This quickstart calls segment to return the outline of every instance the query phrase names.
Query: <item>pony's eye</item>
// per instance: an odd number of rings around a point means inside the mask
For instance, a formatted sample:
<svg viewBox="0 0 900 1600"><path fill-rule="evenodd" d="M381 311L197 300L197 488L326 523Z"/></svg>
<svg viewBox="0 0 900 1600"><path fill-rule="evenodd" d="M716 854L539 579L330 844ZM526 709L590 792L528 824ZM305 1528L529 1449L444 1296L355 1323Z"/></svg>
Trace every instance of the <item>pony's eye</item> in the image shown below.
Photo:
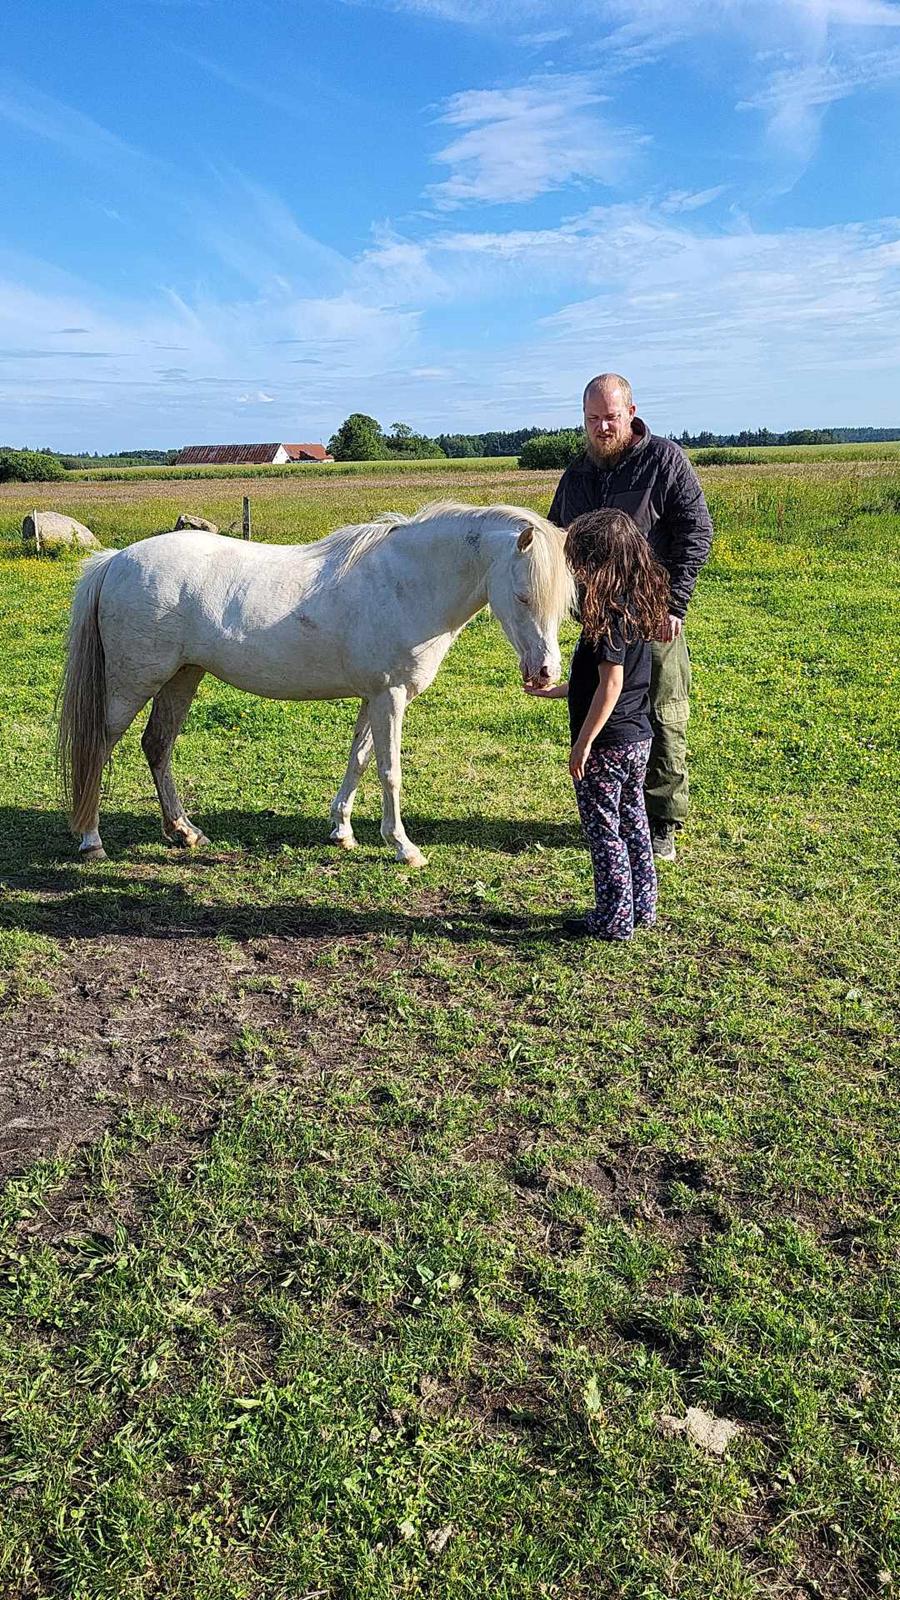
<svg viewBox="0 0 900 1600"><path fill-rule="evenodd" d="M528 606L530 602L528 595L518 594L516 596L516 600L521 604Z"/></svg>

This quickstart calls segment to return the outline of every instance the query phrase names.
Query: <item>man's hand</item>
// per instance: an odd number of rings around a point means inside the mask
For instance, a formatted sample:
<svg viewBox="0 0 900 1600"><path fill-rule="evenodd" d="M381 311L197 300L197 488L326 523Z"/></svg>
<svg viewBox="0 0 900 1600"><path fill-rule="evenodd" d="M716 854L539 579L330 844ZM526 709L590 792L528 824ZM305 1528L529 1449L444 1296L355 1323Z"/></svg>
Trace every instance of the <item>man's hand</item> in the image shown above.
<svg viewBox="0 0 900 1600"><path fill-rule="evenodd" d="M679 617L670 612L666 628L658 642L668 643L674 641L682 632L684 624L683 618Z"/></svg>
<svg viewBox="0 0 900 1600"><path fill-rule="evenodd" d="M554 699L563 699L568 697L568 681L554 685L538 684L527 682L523 684L524 692L535 697Z"/></svg>
<svg viewBox="0 0 900 1600"><path fill-rule="evenodd" d="M569 766L570 774L574 780L580 781L584 776L586 762L590 753L592 741L584 742L580 737L572 747L570 753Z"/></svg>

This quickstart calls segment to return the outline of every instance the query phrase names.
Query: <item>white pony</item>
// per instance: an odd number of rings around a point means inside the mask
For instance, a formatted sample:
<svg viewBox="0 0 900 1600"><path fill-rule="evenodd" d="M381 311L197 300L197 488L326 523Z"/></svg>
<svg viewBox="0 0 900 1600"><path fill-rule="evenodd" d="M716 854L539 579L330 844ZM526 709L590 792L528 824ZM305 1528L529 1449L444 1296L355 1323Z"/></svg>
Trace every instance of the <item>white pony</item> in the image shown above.
<svg viewBox="0 0 900 1600"><path fill-rule="evenodd" d="M331 841L348 849L355 845L350 816L359 782L374 749L383 792L382 834L402 863L421 867L425 858L403 829L399 808L401 725L408 702L431 683L444 656L465 624L488 602L518 655L525 681L555 681L559 674L558 624L574 601L560 531L531 510L500 505L481 508L446 502L427 506L413 517L387 514L366 525L345 527L312 544L252 544L202 531L175 532L99 553L87 562L73 599L58 741L63 787L83 860L103 858L98 811L103 770L115 745L149 699L153 705L142 740L162 809L164 836L187 848L209 843L185 813L169 767L172 749L204 672L257 695L294 700L358 697L361 701L346 774L331 809Z"/></svg>

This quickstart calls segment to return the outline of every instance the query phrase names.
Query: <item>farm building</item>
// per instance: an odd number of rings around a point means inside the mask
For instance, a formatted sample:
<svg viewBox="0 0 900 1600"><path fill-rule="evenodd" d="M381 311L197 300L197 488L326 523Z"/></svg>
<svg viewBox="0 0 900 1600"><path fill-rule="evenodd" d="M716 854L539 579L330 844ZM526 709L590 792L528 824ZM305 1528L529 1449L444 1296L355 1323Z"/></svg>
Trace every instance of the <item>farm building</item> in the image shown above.
<svg viewBox="0 0 900 1600"><path fill-rule="evenodd" d="M175 465L224 465L228 464L271 465L305 461L328 462L333 459L322 444L304 443L274 443L268 444L224 445L195 445L184 447L177 455Z"/></svg>
<svg viewBox="0 0 900 1600"><path fill-rule="evenodd" d="M291 461L307 461L330 462L334 459L321 444L302 443L294 444L287 443L282 446Z"/></svg>

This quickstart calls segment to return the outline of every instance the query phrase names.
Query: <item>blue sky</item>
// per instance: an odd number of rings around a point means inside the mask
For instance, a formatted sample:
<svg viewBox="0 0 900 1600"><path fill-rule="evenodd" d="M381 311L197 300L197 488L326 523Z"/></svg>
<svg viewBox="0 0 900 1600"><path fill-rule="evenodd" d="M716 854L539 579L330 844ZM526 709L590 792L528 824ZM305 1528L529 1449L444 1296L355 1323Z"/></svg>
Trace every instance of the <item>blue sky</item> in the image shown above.
<svg viewBox="0 0 900 1600"><path fill-rule="evenodd" d="M598 369L624 370L655 430L900 423L900 0L414 0L19 0L7 0L0 71L0 442L100 450L209 441L324 440L352 409L433 432L573 422L584 380Z"/></svg>

